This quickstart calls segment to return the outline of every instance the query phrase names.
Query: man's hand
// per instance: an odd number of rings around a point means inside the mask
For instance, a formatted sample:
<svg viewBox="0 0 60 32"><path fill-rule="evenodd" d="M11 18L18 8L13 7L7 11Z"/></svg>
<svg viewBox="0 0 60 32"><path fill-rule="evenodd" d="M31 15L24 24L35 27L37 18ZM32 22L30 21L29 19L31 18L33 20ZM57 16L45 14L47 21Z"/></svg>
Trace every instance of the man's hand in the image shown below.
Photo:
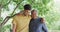
<svg viewBox="0 0 60 32"><path fill-rule="evenodd" d="M13 24L13 32L16 32L16 24Z"/></svg>

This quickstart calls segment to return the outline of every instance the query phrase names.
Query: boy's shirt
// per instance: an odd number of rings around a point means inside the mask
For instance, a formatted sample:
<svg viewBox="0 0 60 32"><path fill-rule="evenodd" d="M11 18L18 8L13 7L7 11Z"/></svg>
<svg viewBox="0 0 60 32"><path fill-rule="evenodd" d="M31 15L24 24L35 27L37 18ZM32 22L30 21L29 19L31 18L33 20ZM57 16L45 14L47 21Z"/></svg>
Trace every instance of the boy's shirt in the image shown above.
<svg viewBox="0 0 60 32"><path fill-rule="evenodd" d="M28 32L29 23L31 18L30 14L29 16L24 16L24 14L19 14L17 15L13 18L13 21L11 22L16 24L16 32Z"/></svg>

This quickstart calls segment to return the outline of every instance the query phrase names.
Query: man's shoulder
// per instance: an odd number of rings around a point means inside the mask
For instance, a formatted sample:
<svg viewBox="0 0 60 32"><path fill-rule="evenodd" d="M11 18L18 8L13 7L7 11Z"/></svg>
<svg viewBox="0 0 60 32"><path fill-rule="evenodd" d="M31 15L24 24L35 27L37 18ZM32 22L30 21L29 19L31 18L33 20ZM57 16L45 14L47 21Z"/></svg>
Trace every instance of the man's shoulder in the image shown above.
<svg viewBox="0 0 60 32"><path fill-rule="evenodd" d="M18 14L15 15L17 16L22 16L23 14L22 13L18 13Z"/></svg>
<svg viewBox="0 0 60 32"><path fill-rule="evenodd" d="M31 17L31 15L28 16Z"/></svg>
<svg viewBox="0 0 60 32"><path fill-rule="evenodd" d="M19 17L24 15L22 13L18 13L16 14L15 14L13 18Z"/></svg>

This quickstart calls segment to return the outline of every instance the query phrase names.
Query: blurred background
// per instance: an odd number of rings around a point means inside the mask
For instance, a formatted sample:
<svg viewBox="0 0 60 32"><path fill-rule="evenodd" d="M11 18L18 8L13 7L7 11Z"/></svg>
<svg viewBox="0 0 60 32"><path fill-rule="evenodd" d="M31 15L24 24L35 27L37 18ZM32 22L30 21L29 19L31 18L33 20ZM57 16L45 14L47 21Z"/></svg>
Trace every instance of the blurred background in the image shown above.
<svg viewBox="0 0 60 32"><path fill-rule="evenodd" d="M44 17L46 21L46 23L48 27L49 32L60 32L60 0L0 0L0 32L11 32L12 30L12 17L17 13L18 13L23 10L23 6L26 4L30 4L32 7L32 9L36 9L38 12L38 16L40 17ZM8 18L8 16L9 16L9 17ZM7 20L6 21L6 19L7 19ZM1 23L2 23L2 24L1 25Z"/></svg>

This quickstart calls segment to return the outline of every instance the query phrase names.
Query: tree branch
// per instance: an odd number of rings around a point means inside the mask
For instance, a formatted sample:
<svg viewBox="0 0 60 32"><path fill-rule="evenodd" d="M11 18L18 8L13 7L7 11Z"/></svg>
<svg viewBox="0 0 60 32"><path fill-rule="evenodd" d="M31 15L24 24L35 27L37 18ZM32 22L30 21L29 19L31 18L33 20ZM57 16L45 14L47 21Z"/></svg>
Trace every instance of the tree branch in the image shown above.
<svg viewBox="0 0 60 32"><path fill-rule="evenodd" d="M20 3L18 3L17 6L16 6L11 14L11 17L13 15L15 11L18 7Z"/></svg>
<svg viewBox="0 0 60 32"><path fill-rule="evenodd" d="M0 19L1 17L1 9L5 6L7 5L12 1L10 0L7 4L3 5L2 6L3 1L4 0L2 0L0 4Z"/></svg>
<svg viewBox="0 0 60 32"><path fill-rule="evenodd" d="M0 28L11 18L15 16L17 14L13 15L15 11L18 7L22 1L21 2L17 4L17 5L13 11L11 15L12 16L7 16L0 25Z"/></svg>
<svg viewBox="0 0 60 32"><path fill-rule="evenodd" d="M7 21L8 21L10 17L8 15L0 25L1 28L6 22Z"/></svg>
<svg viewBox="0 0 60 32"><path fill-rule="evenodd" d="M17 4L17 5L11 14L11 16L13 16L15 11L16 10L22 1L24 1L24 0L21 1L21 2Z"/></svg>

